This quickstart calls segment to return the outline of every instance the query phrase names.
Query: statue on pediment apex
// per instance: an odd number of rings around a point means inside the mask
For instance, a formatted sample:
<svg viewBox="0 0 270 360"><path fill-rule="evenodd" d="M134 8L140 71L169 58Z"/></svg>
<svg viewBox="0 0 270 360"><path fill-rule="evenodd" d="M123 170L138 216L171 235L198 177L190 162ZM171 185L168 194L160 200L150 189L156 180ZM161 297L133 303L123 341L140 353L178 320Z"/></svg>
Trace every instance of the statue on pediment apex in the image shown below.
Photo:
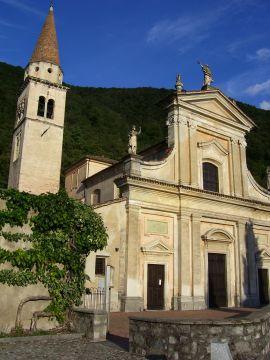
<svg viewBox="0 0 270 360"><path fill-rule="evenodd" d="M202 64L199 60L198 63L201 67L204 75L204 87L206 87L211 86L211 85L214 81L212 72L209 65L206 64Z"/></svg>

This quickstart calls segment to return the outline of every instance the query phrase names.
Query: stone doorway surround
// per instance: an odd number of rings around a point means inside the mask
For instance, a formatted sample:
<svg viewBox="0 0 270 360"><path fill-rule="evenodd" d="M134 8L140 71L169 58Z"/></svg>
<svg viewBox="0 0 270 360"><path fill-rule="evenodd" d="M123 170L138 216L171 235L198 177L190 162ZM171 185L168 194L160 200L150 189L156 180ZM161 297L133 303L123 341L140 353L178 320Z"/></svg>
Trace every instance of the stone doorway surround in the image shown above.
<svg viewBox="0 0 270 360"><path fill-rule="evenodd" d="M235 279L236 275L235 262L234 246L235 240L231 233L221 228L214 228L206 232L207 233L201 237L204 243L204 256L205 270L204 274L205 278L205 297L208 309L209 307L209 292L208 275L209 271L208 266L208 258L210 253L222 254L226 256L226 265L227 299L227 307L231 307L235 306Z"/></svg>

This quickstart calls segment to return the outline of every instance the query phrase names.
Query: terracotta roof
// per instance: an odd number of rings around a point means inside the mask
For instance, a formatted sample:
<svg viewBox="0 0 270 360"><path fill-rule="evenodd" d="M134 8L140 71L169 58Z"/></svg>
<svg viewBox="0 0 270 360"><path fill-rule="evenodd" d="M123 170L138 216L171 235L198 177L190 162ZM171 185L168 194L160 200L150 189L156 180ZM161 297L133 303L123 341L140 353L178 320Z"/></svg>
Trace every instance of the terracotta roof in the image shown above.
<svg viewBox="0 0 270 360"><path fill-rule="evenodd" d="M30 63L33 62L45 61L60 66L59 53L57 37L55 25L54 14L53 7L51 6L45 22L38 40L34 51L31 58Z"/></svg>

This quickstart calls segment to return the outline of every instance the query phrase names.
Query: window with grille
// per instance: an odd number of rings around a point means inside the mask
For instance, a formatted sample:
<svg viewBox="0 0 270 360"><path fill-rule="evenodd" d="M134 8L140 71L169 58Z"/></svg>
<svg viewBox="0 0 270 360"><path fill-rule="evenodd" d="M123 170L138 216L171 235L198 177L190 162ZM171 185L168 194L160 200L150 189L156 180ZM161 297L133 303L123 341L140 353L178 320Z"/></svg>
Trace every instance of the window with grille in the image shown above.
<svg viewBox="0 0 270 360"><path fill-rule="evenodd" d="M203 165L203 189L206 190L215 192L219 192L219 184L218 167L213 164L208 162L204 162Z"/></svg>
<svg viewBox="0 0 270 360"><path fill-rule="evenodd" d="M105 276L105 258L100 257L96 257L95 272L96 275L100 275Z"/></svg>

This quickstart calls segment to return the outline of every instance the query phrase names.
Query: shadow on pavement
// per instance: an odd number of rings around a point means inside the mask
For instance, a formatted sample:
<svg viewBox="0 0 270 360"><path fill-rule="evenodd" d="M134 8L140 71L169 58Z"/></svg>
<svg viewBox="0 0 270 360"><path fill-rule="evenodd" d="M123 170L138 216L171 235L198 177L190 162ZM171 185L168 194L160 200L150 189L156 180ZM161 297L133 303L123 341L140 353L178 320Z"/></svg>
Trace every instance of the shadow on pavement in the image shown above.
<svg viewBox="0 0 270 360"><path fill-rule="evenodd" d="M118 336L113 334L107 333L107 340L113 343L119 347L120 348L126 351L129 351L129 339L127 338Z"/></svg>

